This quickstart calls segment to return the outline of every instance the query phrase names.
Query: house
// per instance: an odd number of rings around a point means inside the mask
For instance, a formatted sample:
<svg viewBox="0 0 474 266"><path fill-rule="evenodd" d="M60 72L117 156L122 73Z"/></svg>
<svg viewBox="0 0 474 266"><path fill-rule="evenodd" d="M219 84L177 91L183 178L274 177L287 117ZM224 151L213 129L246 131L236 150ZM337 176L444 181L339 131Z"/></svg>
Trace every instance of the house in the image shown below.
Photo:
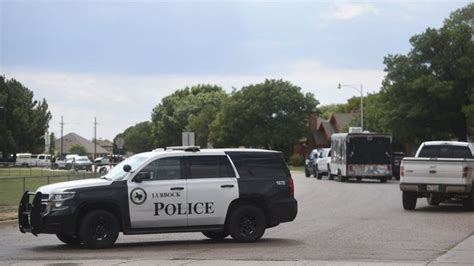
<svg viewBox="0 0 474 266"><path fill-rule="evenodd" d="M62 141L63 145L62 150L62 154L69 154L71 147L76 145L80 145L84 147L86 151L86 155L91 158L95 157L94 156L94 143L91 141L75 133L68 133L62 137ZM96 157L106 156L112 153L97 144L95 151L96 151ZM57 154L61 153L61 138L56 140L55 145L56 149L55 153Z"/></svg>
<svg viewBox="0 0 474 266"><path fill-rule="evenodd" d="M309 131L309 137L301 139L298 143L293 146L293 153L300 154L304 156L314 149L325 148L329 148L331 145L331 138L332 134L337 133L345 132L348 128L351 123L358 115L357 113L333 113L330 118L326 120L320 117L315 114L310 115L308 123Z"/></svg>
<svg viewBox="0 0 474 266"><path fill-rule="evenodd" d="M99 139L96 141L97 145L101 147L107 151L108 151L109 154L112 154L113 152L113 143L111 142L112 141Z"/></svg>

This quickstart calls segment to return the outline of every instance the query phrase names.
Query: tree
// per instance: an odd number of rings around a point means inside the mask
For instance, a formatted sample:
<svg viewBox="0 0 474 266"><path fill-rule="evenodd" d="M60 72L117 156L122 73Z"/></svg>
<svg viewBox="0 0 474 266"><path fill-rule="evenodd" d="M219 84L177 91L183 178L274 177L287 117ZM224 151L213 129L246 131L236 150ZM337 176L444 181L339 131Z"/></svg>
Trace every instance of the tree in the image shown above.
<svg viewBox="0 0 474 266"><path fill-rule="evenodd" d="M48 105L45 99L41 101L33 100L33 92L14 79L7 80L4 76L0 76L0 105L2 113L0 127L0 151L2 151L4 159L10 153L24 152L41 153L44 149L44 137L47 130L51 115L48 109Z"/></svg>
<svg viewBox="0 0 474 266"><path fill-rule="evenodd" d="M51 133L49 137L50 137L50 143L49 150L49 154L54 154L55 148L55 144L56 140L55 135L54 133Z"/></svg>
<svg viewBox="0 0 474 266"><path fill-rule="evenodd" d="M183 131L190 131L195 132L196 139L195 144L206 148L208 143L209 127L215 117L227 95L221 87L213 85L198 85L175 91L173 94L163 98L160 104L153 109L152 116L153 138L156 147L164 147L168 146L181 145Z"/></svg>
<svg viewBox="0 0 474 266"><path fill-rule="evenodd" d="M153 145L152 129L151 122L146 121L137 124L128 128L123 132L122 136L124 139L124 150L134 153L138 153L152 150L154 146Z"/></svg>
<svg viewBox="0 0 474 266"><path fill-rule="evenodd" d="M246 86L239 91L234 91L231 96L224 104L216 119L211 126L210 140L217 147L236 147L240 146L255 147L262 147L284 151L286 156L289 156L292 144L306 135L308 118L311 113L316 112L317 101L312 94L308 93L305 95L301 92L301 88L294 85L287 81L279 80L265 80L265 82L258 84Z"/></svg>
<svg viewBox="0 0 474 266"><path fill-rule="evenodd" d="M87 153L87 152L84 146L83 146L79 144L76 144L72 146L69 151L71 154L86 155Z"/></svg>
<svg viewBox="0 0 474 266"><path fill-rule="evenodd" d="M452 139L467 140L468 127L473 128L473 119L467 120L466 118L474 117L473 99L474 73L474 43L472 39L473 32L468 21L474 17L474 4L470 4L464 8L453 12L440 29L428 28L424 33L413 36L410 40L412 47L411 51L406 55L388 55L384 60L387 74L381 91L379 108L380 126L390 132L400 140L413 146L425 140Z"/></svg>

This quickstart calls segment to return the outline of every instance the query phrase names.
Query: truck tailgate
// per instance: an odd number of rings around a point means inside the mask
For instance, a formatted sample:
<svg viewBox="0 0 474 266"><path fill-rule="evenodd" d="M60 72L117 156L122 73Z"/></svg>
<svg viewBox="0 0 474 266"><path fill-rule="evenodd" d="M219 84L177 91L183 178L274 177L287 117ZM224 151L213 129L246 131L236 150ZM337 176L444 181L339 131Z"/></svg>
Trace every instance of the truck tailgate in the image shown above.
<svg viewBox="0 0 474 266"><path fill-rule="evenodd" d="M456 159L409 158L405 158L402 163L404 174L401 178L400 183L429 184L445 184L466 185L471 183L472 167L474 164L474 160ZM467 166L468 168L468 176L463 177L463 172Z"/></svg>

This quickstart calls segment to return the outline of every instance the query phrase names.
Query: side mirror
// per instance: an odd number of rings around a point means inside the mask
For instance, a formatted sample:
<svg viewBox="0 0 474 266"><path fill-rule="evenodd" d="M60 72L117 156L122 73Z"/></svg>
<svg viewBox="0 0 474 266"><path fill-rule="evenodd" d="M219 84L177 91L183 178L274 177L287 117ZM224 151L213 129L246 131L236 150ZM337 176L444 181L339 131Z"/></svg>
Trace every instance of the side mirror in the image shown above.
<svg viewBox="0 0 474 266"><path fill-rule="evenodd" d="M134 182L139 183L140 183L144 180L149 180L151 176L150 173L151 172L139 172L133 179Z"/></svg>
<svg viewBox="0 0 474 266"><path fill-rule="evenodd" d="M127 164L128 165L124 165L123 168L123 170L128 173L129 172L131 171L131 166Z"/></svg>

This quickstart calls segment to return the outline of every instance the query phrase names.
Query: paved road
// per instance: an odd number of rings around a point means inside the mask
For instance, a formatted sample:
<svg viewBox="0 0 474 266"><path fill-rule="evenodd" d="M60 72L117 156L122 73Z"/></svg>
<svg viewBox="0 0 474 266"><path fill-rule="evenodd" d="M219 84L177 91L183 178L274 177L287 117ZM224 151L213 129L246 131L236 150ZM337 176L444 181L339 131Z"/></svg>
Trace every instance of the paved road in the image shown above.
<svg viewBox="0 0 474 266"><path fill-rule="evenodd" d="M0 264L20 260L27 264L43 261L75 262L80 261L95 264L97 259L106 264L125 261L134 264L147 261L162 262L168 260L174 265L179 262L210 260L216 262L220 260L253 261L278 261L282 263L298 261L302 262L327 261L336 263L345 262L386 262L424 264L432 261L474 233L474 214L463 210L462 206L442 206L437 208L428 206L425 200L420 200L416 211L404 211L401 206L401 194L396 181L384 184L374 181L365 180L361 183L354 182L346 183L304 177L302 173L293 173L295 178L296 196L299 202L299 212L295 221L268 230L260 242L249 244L234 243L231 238L219 243L205 239L200 233L162 234L156 235L120 236L115 248L105 250L89 250L67 247L50 235L41 235L37 237L22 234L13 226L0 226Z"/></svg>

